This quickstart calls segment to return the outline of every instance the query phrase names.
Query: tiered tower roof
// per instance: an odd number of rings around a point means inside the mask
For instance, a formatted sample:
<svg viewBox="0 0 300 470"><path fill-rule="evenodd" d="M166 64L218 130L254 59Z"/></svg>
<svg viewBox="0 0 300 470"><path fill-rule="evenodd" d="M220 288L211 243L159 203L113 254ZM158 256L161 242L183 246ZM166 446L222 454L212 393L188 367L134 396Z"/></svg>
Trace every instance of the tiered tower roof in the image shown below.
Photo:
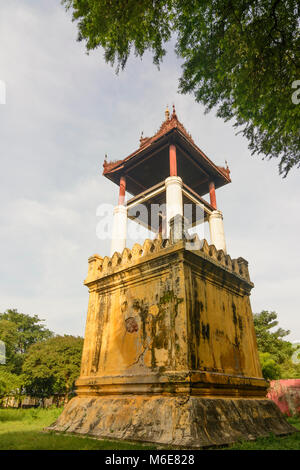
<svg viewBox="0 0 300 470"><path fill-rule="evenodd" d="M136 195L159 183L169 176L169 144L175 144L177 152L177 161L178 175L182 178L183 182L200 196L208 193L208 185L210 181L214 181L215 189L221 187L231 182L229 168L216 165L207 156L195 143L191 135L185 128L178 118L174 106L171 116L168 109L165 114L165 119L156 133L151 137L145 137L141 136L139 148L125 158L121 160L110 162L104 161L104 166L103 175L115 183L119 185L121 175L127 178L126 190L133 195Z"/></svg>

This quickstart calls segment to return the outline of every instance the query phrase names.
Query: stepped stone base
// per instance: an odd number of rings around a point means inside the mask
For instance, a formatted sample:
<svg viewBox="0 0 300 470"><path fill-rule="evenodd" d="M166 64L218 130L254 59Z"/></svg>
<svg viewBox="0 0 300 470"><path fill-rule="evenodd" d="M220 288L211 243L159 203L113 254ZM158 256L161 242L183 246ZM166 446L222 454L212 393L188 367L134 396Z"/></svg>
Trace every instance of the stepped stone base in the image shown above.
<svg viewBox="0 0 300 470"><path fill-rule="evenodd" d="M141 441L188 448L198 448L225 445L241 440L248 440L274 433L276 435L283 435L292 433L296 431L286 420L278 408L271 400L265 399L230 398L205 398L194 396L129 396L75 397L69 402L58 419L48 430L83 434L101 438Z"/></svg>
<svg viewBox="0 0 300 470"><path fill-rule="evenodd" d="M282 435L295 432L273 402L265 398L268 385L262 376L249 297L253 285L250 280L247 261L242 258L233 260L221 250L204 243L194 250L188 249L183 239L177 242L159 240L146 240L142 246L137 244L130 250L124 249L122 254L116 253L110 258L97 255L90 257L88 276L85 282L89 289L90 294L80 376L76 382L76 396L67 405L58 420L48 430L75 433L102 438L139 441L186 448L198 448L225 445L244 439L252 439L272 433Z"/></svg>

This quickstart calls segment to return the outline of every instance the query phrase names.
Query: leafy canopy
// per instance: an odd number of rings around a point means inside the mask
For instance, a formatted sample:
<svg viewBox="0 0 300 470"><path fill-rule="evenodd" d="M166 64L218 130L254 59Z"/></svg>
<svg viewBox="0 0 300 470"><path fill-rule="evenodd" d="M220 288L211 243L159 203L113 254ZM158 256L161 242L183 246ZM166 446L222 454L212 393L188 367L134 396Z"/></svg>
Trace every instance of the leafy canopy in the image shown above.
<svg viewBox="0 0 300 470"><path fill-rule="evenodd" d="M42 341L51 337L53 333L42 325L43 320L36 315L31 316L26 314L20 313L15 309L7 309L4 313L0 313L0 339L5 343L6 353L6 369L11 372L19 374L21 371L24 355L32 344Z"/></svg>
<svg viewBox="0 0 300 470"><path fill-rule="evenodd" d="M282 364L287 359L292 357L294 350L293 344L282 339L290 334L290 330L285 330L281 328L278 328L274 331L270 331L278 325L277 314L276 312L262 311L263 312L254 315L254 323L259 351L266 353L270 353L277 363Z"/></svg>
<svg viewBox="0 0 300 470"><path fill-rule="evenodd" d="M56 336L42 324L42 320L36 315L31 316L19 312L15 309L9 309L5 312L0 314L0 339L5 343L6 363L0 365L0 399L8 395L20 396L24 394L39 397L46 397L56 394L62 395L72 391L75 379L79 376L83 339L79 337L69 336Z"/></svg>
<svg viewBox="0 0 300 470"><path fill-rule="evenodd" d="M24 379L23 375L20 375L14 374L8 371L1 367L0 368L0 404L4 397L13 395L16 396L20 396L21 394L22 388L24 384Z"/></svg>
<svg viewBox="0 0 300 470"><path fill-rule="evenodd" d="M72 392L75 380L79 376L82 350L83 344L83 338L68 335L56 336L40 343L33 344L29 349L26 355L22 370L25 377L25 388L28 395L39 397L48 397L54 394L61 395Z"/></svg>
<svg viewBox="0 0 300 470"><path fill-rule="evenodd" d="M259 352L259 357L261 365L263 377L268 380L276 380L281 378L281 370L280 366L274 359L271 354L267 352L263 353Z"/></svg>
<svg viewBox="0 0 300 470"><path fill-rule="evenodd" d="M254 323L260 360L264 378L272 380L282 378L300 378L300 364L293 364L292 357L296 350L300 346L295 346L290 342L283 339L290 334L290 330L285 330L281 328L273 329L278 326L277 313L263 310L261 313L254 314Z"/></svg>
<svg viewBox="0 0 300 470"><path fill-rule="evenodd" d="M87 51L102 46L106 62L117 65L117 71L125 66L132 49L137 56L142 56L148 50L152 51L154 63L158 66L166 52L165 44L174 35L176 39L175 51L183 60L183 71L179 88L182 93L193 93L197 101L205 105L207 111L216 108L218 116L226 121L233 118L234 124L248 140L251 153L259 153L268 158L279 158L279 171L285 177L292 167L300 167L300 141L299 137L300 107L292 101L292 95L296 92L296 102L300 102L300 82L298 91L293 89L293 83L300 79L299 53L300 47L299 22L299 3L295 0L116 0L62 0L66 7L73 9L73 20L78 22L78 40L85 40Z"/></svg>

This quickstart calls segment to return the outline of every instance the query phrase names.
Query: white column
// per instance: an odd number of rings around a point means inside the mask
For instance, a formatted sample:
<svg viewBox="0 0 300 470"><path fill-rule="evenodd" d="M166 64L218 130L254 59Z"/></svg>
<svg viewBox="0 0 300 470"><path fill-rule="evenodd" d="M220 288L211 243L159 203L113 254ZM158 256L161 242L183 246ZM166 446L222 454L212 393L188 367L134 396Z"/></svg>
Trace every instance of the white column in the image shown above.
<svg viewBox="0 0 300 470"><path fill-rule="evenodd" d="M182 189L182 179L177 176L171 176L166 178L165 182L166 192L166 226L167 238L169 237L170 227L169 223L170 219L178 214L183 215Z"/></svg>
<svg viewBox="0 0 300 470"><path fill-rule="evenodd" d="M222 212L218 210L214 210L209 217L209 226L210 232L211 244L215 245L216 249L218 250L222 249L226 254L226 245L225 238Z"/></svg>
<svg viewBox="0 0 300 470"><path fill-rule="evenodd" d="M116 252L122 253L122 252L126 245L127 225L127 208L123 205L119 205L114 208L113 228L111 244L111 256Z"/></svg>

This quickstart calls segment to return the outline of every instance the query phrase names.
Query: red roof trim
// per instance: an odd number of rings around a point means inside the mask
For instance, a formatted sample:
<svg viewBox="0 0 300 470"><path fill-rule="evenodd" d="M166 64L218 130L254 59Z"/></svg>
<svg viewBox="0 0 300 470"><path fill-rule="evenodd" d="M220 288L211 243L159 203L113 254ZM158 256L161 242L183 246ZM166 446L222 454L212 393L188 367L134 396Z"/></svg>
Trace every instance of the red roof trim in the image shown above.
<svg viewBox="0 0 300 470"><path fill-rule="evenodd" d="M113 162L107 162L105 159L103 166L104 167L103 174L112 173L117 170L124 166L124 163L148 148L155 142L165 135L167 135L171 130L177 129L187 140L201 155L207 162L209 164L214 167L215 170L224 177L230 182L230 172L229 167L225 168L215 165L195 143L192 138L191 134L187 132L187 131L183 125L178 119L173 105L173 112L171 118L167 118L162 124L159 130L151 137L141 137L140 141L141 143L140 148L132 153L124 159Z"/></svg>

